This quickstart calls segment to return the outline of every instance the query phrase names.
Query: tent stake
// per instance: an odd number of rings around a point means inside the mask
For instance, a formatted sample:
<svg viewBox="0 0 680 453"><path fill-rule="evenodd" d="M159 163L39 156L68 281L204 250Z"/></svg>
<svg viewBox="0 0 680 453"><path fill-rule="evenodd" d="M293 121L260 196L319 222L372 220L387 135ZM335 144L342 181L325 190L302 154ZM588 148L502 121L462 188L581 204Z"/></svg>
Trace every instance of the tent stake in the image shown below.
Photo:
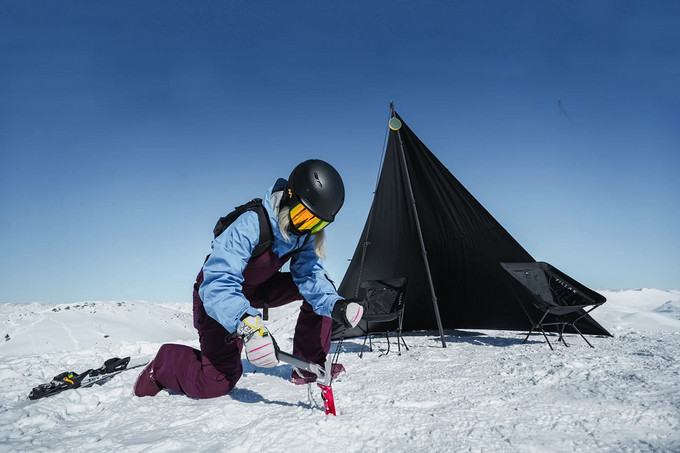
<svg viewBox="0 0 680 453"><path fill-rule="evenodd" d="M416 223L417 230L422 254L427 277L432 297L432 302L443 348L446 348L446 344L440 315L438 307L438 302L434 287L429 265L428 259L417 210L409 173L406 161L400 130L396 130L399 139L400 151L402 164L405 172L411 205ZM393 115L394 115L394 105L390 103Z"/></svg>

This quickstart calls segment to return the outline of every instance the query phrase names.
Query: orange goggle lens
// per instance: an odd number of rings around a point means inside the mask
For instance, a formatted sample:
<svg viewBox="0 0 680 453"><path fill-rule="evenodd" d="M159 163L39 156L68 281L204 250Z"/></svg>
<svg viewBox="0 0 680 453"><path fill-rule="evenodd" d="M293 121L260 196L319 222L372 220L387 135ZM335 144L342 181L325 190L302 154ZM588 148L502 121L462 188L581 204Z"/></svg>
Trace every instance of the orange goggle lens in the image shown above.
<svg viewBox="0 0 680 453"><path fill-rule="evenodd" d="M291 209L290 214L291 221L296 228L301 231L308 231L312 234L316 234L328 225L330 222L325 221L316 216L301 203L299 203Z"/></svg>

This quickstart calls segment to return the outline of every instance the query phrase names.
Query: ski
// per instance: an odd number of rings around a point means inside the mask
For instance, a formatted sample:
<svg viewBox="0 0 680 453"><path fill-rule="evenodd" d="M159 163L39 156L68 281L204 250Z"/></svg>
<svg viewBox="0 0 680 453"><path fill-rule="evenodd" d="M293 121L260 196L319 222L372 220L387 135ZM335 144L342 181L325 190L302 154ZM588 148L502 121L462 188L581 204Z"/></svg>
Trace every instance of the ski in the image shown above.
<svg viewBox="0 0 680 453"><path fill-rule="evenodd" d="M131 357L119 358L115 357L105 361L101 367L94 369L89 369L81 373L69 371L61 373L55 376L50 382L38 385L32 389L28 396L29 400L34 400L55 395L66 390L84 387L90 387L95 384L102 385L116 375L126 370L140 367L145 365L149 362L148 358L131 359Z"/></svg>

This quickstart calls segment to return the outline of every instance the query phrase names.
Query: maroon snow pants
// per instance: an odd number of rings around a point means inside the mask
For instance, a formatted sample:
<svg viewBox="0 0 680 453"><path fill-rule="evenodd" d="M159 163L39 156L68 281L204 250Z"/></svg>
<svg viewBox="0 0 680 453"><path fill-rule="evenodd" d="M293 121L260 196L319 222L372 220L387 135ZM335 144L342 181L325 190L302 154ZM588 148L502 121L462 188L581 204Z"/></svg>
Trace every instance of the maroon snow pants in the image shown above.
<svg viewBox="0 0 680 453"><path fill-rule="evenodd" d="M211 398L225 395L233 389L243 372L241 357L242 341L206 313L198 291L203 279L202 269L194 285L193 298L194 325L199 334L200 350L177 344L164 344L159 350L152 364L154 378L166 389L182 393L195 398ZM312 307L301 295L290 274L279 271L285 262L269 250L263 254L250 260L244 272L243 293L254 308L277 307L296 301L302 301L294 336L293 354L322 365L330 348L332 324L331 319L314 313Z"/></svg>

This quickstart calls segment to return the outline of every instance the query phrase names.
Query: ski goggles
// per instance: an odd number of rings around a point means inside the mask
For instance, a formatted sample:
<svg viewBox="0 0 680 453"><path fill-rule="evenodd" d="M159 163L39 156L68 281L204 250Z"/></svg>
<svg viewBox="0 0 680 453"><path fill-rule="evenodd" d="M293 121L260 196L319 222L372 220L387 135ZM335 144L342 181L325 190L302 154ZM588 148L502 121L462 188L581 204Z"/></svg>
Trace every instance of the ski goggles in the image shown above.
<svg viewBox="0 0 680 453"><path fill-rule="evenodd" d="M307 208L301 203L297 203L290 211L290 218L293 225L296 228L300 231L305 232L309 231L310 234L316 234L325 228L330 222L323 220L316 216Z"/></svg>

